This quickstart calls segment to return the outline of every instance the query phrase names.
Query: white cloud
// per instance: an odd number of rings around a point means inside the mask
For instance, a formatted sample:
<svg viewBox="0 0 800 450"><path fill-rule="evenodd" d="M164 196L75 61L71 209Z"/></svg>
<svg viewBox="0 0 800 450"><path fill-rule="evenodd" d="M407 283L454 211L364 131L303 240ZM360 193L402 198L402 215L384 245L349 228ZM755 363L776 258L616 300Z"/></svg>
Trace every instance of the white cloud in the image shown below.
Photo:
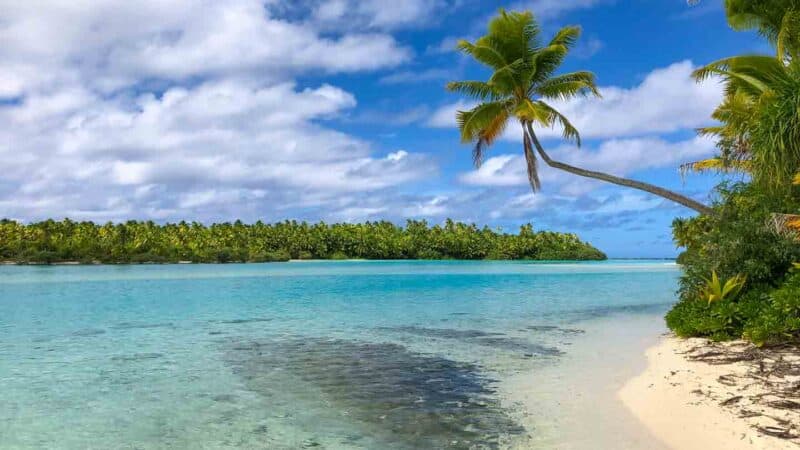
<svg viewBox="0 0 800 450"><path fill-rule="evenodd" d="M408 0L389 2L382 0L321 0L313 8L313 19L324 26L339 28L347 26L367 27L377 29L393 29L405 27L417 27L433 21L442 11L446 11L450 3L444 0Z"/></svg>
<svg viewBox="0 0 800 450"><path fill-rule="evenodd" d="M532 10L538 19L552 19L573 11L591 8L603 3L608 3L608 0L527 0L516 3L511 9L518 10Z"/></svg>
<svg viewBox="0 0 800 450"><path fill-rule="evenodd" d="M400 150L381 158L372 156L368 143L314 124L313 120L353 106L356 102L350 94L328 85L298 91L291 83L263 87L235 81L217 81L190 88L172 88L158 98L146 94L131 104L121 100L88 99L75 109L70 102L56 102L60 107L35 114L36 98L0 110L0 137L0 165L6 168L1 185L17 186L0 193L0 215L30 217L62 216L93 217L138 214L166 214L170 217L193 216L196 208L217 205L213 212L250 204L261 210L287 208L303 203L320 206L335 203L338 196L381 190L434 174L436 168L422 155Z"/></svg>
<svg viewBox="0 0 800 450"><path fill-rule="evenodd" d="M7 2L0 11L0 60L5 68L0 78L0 98L13 99L0 104L0 216L29 218L66 216L99 220L137 218L194 218L206 220L235 217L279 219L299 212L298 208L315 208L318 213L342 208L342 199L388 191L436 172L436 166L424 155L400 150L385 156L375 155L368 142L323 126L324 121L338 117L357 104L353 94L328 84L299 88L293 80L298 74L361 71L393 66L408 59L411 53L387 34L353 28L331 37L307 22L294 22L275 17L259 0L219 2L184 0L168 3L147 0L140 2Z"/></svg>
<svg viewBox="0 0 800 450"><path fill-rule="evenodd" d="M590 58L600 52L605 46L604 42L594 36L589 38L580 40L574 50L572 54L579 58L586 59Z"/></svg>
<svg viewBox="0 0 800 450"><path fill-rule="evenodd" d="M677 168L681 163L702 158L714 153L714 143L709 138L697 137L685 141L670 142L657 138L614 139L603 142L595 149L584 148L579 150L574 148L563 146L548 152L555 159L578 167L625 176L641 170L663 168L675 168L677 175ZM521 154L505 154L488 158L481 167L460 176L460 181L468 185L485 186L524 186L528 185L525 159ZM547 167L540 161L542 183L545 190L570 195L582 194L602 185L598 182L592 183L583 178Z"/></svg>
<svg viewBox="0 0 800 450"><path fill-rule="evenodd" d="M447 128L456 126L456 115L459 110L468 110L474 107L478 103L467 100L460 100L454 103L443 105L435 110L427 121L427 126L438 128Z"/></svg>
<svg viewBox="0 0 800 450"><path fill-rule="evenodd" d="M389 85L394 84L405 84L418 83L432 81L439 81L453 79L455 76L454 71L446 69L427 69L425 70L411 71L409 70L398 72L382 77L379 81L380 83Z"/></svg>
<svg viewBox="0 0 800 450"><path fill-rule="evenodd" d="M603 98L581 98L568 101L550 101L549 103L565 115L578 130L583 138L608 138L666 133L695 128L709 123L711 113L722 98L722 86L714 80L697 83L689 76L694 68L690 61L683 61L650 72L640 84L632 88L622 88L613 86L600 88ZM434 127L455 127L455 111L470 108L475 104L464 100L443 106L433 112L428 124ZM560 129L540 129L539 134L544 137L560 137ZM517 128L509 127L508 138L521 141L521 134Z"/></svg>
<svg viewBox="0 0 800 450"><path fill-rule="evenodd" d="M567 116L578 129L584 138L601 138L644 135L655 133L665 133L702 126L710 122L710 114L722 99L722 86L714 80L697 83L690 76L694 68L690 61L684 61L650 72L638 86L628 89L616 87L607 87L601 88L602 99L586 98L563 102L553 101L552 105ZM543 135L553 137L560 136L560 130L544 130Z"/></svg>
<svg viewBox="0 0 800 450"><path fill-rule="evenodd" d="M0 96L19 96L27 89L79 83L106 90L118 89L147 78L175 80L193 77L235 73L239 76L280 77L308 70L320 70L328 72L346 72L394 66L409 59L411 50L399 46L389 34L348 32L337 38L324 38L315 28L271 17L259 0L238 0L222 2L210 2L202 0L182 0L166 3L154 0L137 2L112 1L106 2L6 2L0 13L0 42L0 58L4 63L4 73L0 85Z"/></svg>

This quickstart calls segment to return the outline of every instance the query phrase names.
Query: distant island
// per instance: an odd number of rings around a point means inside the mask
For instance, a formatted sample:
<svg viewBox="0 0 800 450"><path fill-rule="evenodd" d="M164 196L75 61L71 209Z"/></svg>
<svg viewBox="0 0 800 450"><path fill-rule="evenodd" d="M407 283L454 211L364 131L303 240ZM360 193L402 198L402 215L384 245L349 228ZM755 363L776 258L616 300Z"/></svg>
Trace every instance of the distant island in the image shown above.
<svg viewBox="0 0 800 450"><path fill-rule="evenodd" d="M453 259L476 260L605 260L606 255L574 234L543 231L534 231L531 224L523 225L516 234L504 233L484 227L447 220L444 225L431 226L425 221L408 221L403 228L387 221L331 224L288 221L269 224L259 221L249 225L239 221L206 225L196 222L167 223L162 225L149 221L97 224L89 221L53 220L24 224L3 218L0 222L0 261L16 264L51 264L60 263L101 264L178 263L230 263L287 261L293 259Z"/></svg>

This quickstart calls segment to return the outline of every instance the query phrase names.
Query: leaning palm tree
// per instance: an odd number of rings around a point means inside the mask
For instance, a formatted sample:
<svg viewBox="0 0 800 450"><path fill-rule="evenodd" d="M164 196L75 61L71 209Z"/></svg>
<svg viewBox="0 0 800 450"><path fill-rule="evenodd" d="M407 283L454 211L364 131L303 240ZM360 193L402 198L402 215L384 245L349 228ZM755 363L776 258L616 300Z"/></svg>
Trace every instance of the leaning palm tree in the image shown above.
<svg viewBox="0 0 800 450"><path fill-rule="evenodd" d="M573 26L563 28L545 45L540 44L540 30L531 12L507 12L501 9L499 16L490 21L487 34L474 42L462 41L457 45L460 50L494 71L487 81L459 81L448 83L448 89L477 99L480 103L471 110L457 112L457 120L463 141L474 143L473 158L476 166L480 166L486 148L502 135L509 123L515 120L521 125L523 136L523 147L529 181L534 192L540 189L540 183L534 147L546 165L578 175L640 190L663 197L704 214L713 212L711 208L681 194L647 183L584 169L553 160L543 148L534 130L534 125L546 127L562 126L564 139L575 142L580 147L580 137L578 131L567 118L545 101L550 100L561 100L590 95L599 96L592 73L583 71L554 75L580 34L580 28Z"/></svg>

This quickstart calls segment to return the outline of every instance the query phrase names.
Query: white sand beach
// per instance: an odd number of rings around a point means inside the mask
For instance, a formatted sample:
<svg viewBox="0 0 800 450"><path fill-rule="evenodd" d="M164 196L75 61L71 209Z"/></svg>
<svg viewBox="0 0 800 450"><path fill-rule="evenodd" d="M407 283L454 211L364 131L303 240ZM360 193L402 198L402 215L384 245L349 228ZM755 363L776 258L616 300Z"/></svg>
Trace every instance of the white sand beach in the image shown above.
<svg viewBox="0 0 800 450"><path fill-rule="evenodd" d="M772 373L761 361L743 361L721 364L692 360L692 356L713 355L712 360L719 357L719 349L735 352L756 351L750 345L740 342L725 344L711 344L703 339L681 339L671 336L662 336L658 343L647 350L647 367L642 373L628 381L619 392L620 399L651 433L670 448L686 450L699 449L800 449L800 439L783 439L767 435L764 431L778 434L785 433L796 435L800 422L797 410L792 408L791 400L772 395L764 388L771 383L799 386L797 376ZM765 360L767 365L779 361L796 366L796 354L769 355Z"/></svg>

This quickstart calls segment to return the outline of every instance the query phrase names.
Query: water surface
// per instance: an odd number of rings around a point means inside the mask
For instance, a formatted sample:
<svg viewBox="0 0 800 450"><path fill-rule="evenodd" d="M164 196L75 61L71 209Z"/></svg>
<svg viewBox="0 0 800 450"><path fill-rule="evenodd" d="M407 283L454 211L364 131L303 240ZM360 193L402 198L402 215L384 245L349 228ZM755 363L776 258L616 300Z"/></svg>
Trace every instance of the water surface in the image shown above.
<svg viewBox="0 0 800 450"><path fill-rule="evenodd" d="M574 263L373 261L369 262L308 262L238 265L0 267L0 447L7 448L409 448L497 448L535 446L544 433L559 433L543 423L539 426L525 406L510 400L501 387L505 380L520 378L545 384L574 348L599 338L592 323L632 315L659 317L674 298L678 268L666 261L617 261Z"/></svg>

